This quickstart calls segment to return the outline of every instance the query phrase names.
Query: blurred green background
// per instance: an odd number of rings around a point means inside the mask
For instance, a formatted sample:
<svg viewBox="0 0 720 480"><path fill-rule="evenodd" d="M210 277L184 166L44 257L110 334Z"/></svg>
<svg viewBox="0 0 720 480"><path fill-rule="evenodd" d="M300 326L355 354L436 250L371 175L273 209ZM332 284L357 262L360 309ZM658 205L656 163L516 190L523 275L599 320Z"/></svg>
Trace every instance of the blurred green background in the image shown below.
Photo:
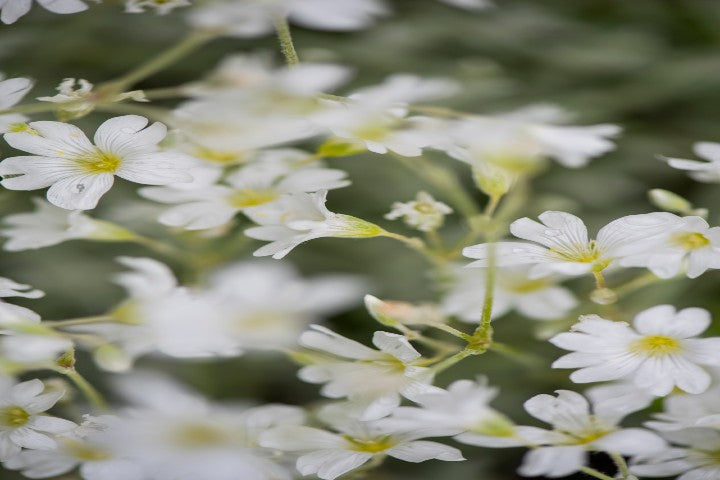
<svg viewBox="0 0 720 480"><path fill-rule="evenodd" d="M616 150L578 171L553 165L533 183L532 203L523 213L531 216L549 208L577 212L593 230L618 216L655 210L645 198L648 188L667 188L710 210L709 223L718 224L720 191L716 185L695 183L655 158L657 154L692 158L691 147L695 141L720 141L720 2L709 0L526 0L497 0L496 7L474 15L431 0L393 0L394 15L363 32L336 34L292 28L301 60L332 61L352 66L357 73L349 88L377 83L389 74L403 72L457 79L465 91L442 104L467 112L494 113L535 103L554 103L576 113L576 123L617 123L625 127ZM0 27L0 69L9 77L26 75L38 81L30 97L52 94L54 87L65 77L85 78L94 83L110 80L179 40L186 32L181 10L167 16L124 15L119 4L108 2L77 15L55 16L37 8L13 25ZM0 274L47 291L45 300L15 302L33 308L50 320L101 313L123 298L123 291L109 282L110 275L122 269L112 261L116 255L146 255L170 262L184 281L196 281L211 264L189 268L134 245L76 241L37 251L2 254ZM423 259L390 239L354 240L322 239L302 245L285 258L309 275L324 272L352 272L367 276L377 297L404 300L433 300L438 296ZM142 359L139 366L165 369L216 399L246 398L301 404L316 401L318 388L295 379L295 366L279 355L249 355L232 361L190 362ZM496 339L542 356L535 368L515 363L494 353L466 360L437 379L439 384L483 374L503 390L494 405L519 422L530 421L520 405L532 395L570 386L566 371L549 371L549 364L560 352L530 335L537 322L510 315L496 322ZM348 171L354 185L330 194L329 208L403 230L382 219L393 201L409 201L420 188L444 197L389 157L365 154L329 162ZM515 479L520 450L491 450L460 446L470 461L456 464L439 462L411 465L393 461L367 477L377 480L456 478L486 480ZM673 280L640 291L624 299L618 307L626 316L657 303L703 307L720 317L720 272L708 272L698 280ZM167 87L200 78L227 54L263 50L277 51L273 37L256 40L222 39L213 42L176 65L142 83L138 88ZM134 187L124 183L107 195L93 215L114 220L160 239L171 236L140 208L147 203L132 193ZM238 245L231 259L247 258L257 244L242 240L240 224L226 238L208 241L190 233L172 241L201 254L224 245ZM334 319L331 326L365 343L377 326L359 305L354 311ZM30 210L29 193L2 191L0 195L0 214ZM456 171L468 189L474 191L468 170L460 163L433 155L433 159ZM105 378L83 357L78 368L102 388ZM464 227L458 217L451 216L444 231L448 238L457 238ZM94 114L77 122L91 132L105 117ZM571 282L578 294L587 294L592 286L588 278ZM609 308L585 304L581 313L611 313ZM620 283L627 275L610 276L610 285ZM485 201L479 192L472 193L480 205ZM0 472L0 478L16 478L9 472ZM2 157L13 153L2 144Z"/></svg>

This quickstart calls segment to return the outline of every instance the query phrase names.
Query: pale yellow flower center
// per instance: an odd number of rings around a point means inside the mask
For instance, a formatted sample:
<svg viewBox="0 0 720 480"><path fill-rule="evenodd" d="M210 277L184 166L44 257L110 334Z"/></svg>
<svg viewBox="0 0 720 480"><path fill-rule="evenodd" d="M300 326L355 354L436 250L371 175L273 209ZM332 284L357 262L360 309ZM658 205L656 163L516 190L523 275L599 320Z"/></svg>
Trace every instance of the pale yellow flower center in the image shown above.
<svg viewBox="0 0 720 480"><path fill-rule="evenodd" d="M30 133L36 135L40 135L37 131L31 127L27 123L21 122L17 123L13 123L8 126L8 133L16 133L25 132Z"/></svg>
<svg viewBox="0 0 720 480"><path fill-rule="evenodd" d="M683 232L675 234L672 238L672 243L686 250L693 250L703 248L710 244L710 240L700 233L696 232Z"/></svg>
<svg viewBox="0 0 720 480"><path fill-rule="evenodd" d="M30 420L30 414L22 408L18 406L9 406L0 410L0 425L8 427L19 427L24 425Z"/></svg>
<svg viewBox="0 0 720 480"><path fill-rule="evenodd" d="M279 196L278 192L267 190L242 189L234 192L227 199L230 205L236 208L246 208L261 205L276 200Z"/></svg>
<svg viewBox="0 0 720 480"><path fill-rule="evenodd" d="M355 438L348 435L342 435L346 440L350 442L352 449L359 452L370 453L376 453L384 451L396 445L396 443L390 436L386 436L368 440Z"/></svg>
<svg viewBox="0 0 720 480"><path fill-rule="evenodd" d="M675 338L658 335L644 337L634 342L630 346L630 352L656 357L659 356L664 356L680 352L682 349L681 343Z"/></svg>
<svg viewBox="0 0 720 480"><path fill-rule="evenodd" d="M109 452L96 446L86 443L69 440L63 440L63 450L71 456L77 459L87 461L100 461L112 458Z"/></svg>
<svg viewBox="0 0 720 480"><path fill-rule="evenodd" d="M214 426L200 423L193 424L189 424L183 425L173 432L173 442L177 445L185 447L196 447L209 446L221 444L227 440L227 433Z"/></svg>
<svg viewBox="0 0 720 480"><path fill-rule="evenodd" d="M96 153L78 159L84 169L89 173L95 174L104 173L115 173L119 168L123 160L118 156L112 153L104 152L98 149Z"/></svg>

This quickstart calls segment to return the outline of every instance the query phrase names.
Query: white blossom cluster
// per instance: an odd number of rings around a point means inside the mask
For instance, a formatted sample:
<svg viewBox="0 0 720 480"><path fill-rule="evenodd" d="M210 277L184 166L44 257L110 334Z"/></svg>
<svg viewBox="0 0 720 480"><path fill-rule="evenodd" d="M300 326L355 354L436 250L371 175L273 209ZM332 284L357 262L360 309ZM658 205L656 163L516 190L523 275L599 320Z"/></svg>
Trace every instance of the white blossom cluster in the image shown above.
<svg viewBox="0 0 720 480"><path fill-rule="evenodd" d="M6 253L45 248L69 241L133 243L161 258L121 254L113 281L124 290L123 299L92 315L53 321L24 306L0 301L0 463L30 478L59 478L74 471L83 480L289 480L304 475L330 480L380 467L387 456L404 462L463 461L477 448L526 448L519 475L558 478L581 472L603 480L677 476L681 480L720 480L720 344L709 309L661 304L635 311L624 307L625 290L671 279L695 279L720 268L720 226L710 226L705 211L668 192L653 195L661 210L615 218L592 235L580 217L550 209L531 219L510 201L553 161L557 168L581 168L614 149L621 128L615 124L574 125L560 108L543 104L485 116L425 104L457 94L463 86L454 80L397 73L374 85L343 91L352 70L340 64L296 62L288 24L333 32L362 30L392 12L382 0L247 0L241 1L127 0L126 11L166 13L185 6L188 25L204 42L222 36L249 38L278 33L289 64L279 68L268 54L237 54L224 59L214 71L197 81L167 88L178 101L172 108L153 105L153 91L131 90L139 80L132 75L95 86L85 79L63 79L56 95L23 102L34 82L25 76L0 80L0 131L8 148L0 162L1 185L8 191L44 191L47 200L34 196L35 211L10 213L1 219ZM437 297L419 304L365 296L368 314L384 328L373 333L370 347L322 325L337 313L350 309L376 286L362 277L345 273L302 274L290 263L244 256L283 258L302 243L322 238L396 239L425 258ZM500 393L483 375L447 382L440 375L461 360L494 351L527 360L525 353L494 339L493 321L513 312L539 322L540 340L528 332L527 340L560 348L551 368L573 370L553 394L539 392L522 403L537 425L518 424L493 401ZM211 400L167 377L135 366L150 359L175 364L242 357L280 363L283 354L299 365L298 380L318 386L322 401L305 405ZM400 162L435 182L407 202L399 198L375 222L327 208L327 192L354 186L340 162L359 153ZM694 151L708 162L662 157L670 167L687 171L696 181L720 183L720 144L701 142ZM45 293L4 277L0 279L0 297L42 298ZM31 0L0 0L0 21L10 24L29 11ZM38 1L43 8L62 15L88 9L81 0ZM108 114L91 136L75 121L90 113ZM448 5L476 12L492 6L483 0L445 0ZM606 474L593 468L591 452L608 455L617 469ZM79 373L95 368L105 380L100 390ZM641 427L623 421L628 414L646 413ZM462 219L463 235L448 234L443 228ZM606 382L578 394L567 385ZM130 215L113 214L109 207L119 203ZM95 363L81 365L81 352L88 352ZM148 229L127 220L142 215ZM394 231L401 219L410 236ZM473 204L482 193L484 211ZM657 399L663 410L648 413ZM502 240L506 230L517 239Z"/></svg>

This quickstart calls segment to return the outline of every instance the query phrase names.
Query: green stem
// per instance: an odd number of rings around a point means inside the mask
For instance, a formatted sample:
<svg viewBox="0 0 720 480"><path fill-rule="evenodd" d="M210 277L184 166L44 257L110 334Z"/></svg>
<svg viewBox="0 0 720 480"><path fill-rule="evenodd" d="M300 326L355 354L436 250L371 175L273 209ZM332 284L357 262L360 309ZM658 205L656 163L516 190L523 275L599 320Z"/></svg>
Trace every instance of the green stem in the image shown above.
<svg viewBox="0 0 720 480"><path fill-rule="evenodd" d="M657 282L661 280L661 279L650 272L648 272L635 278L622 285L618 286L614 290L619 297L626 295L647 286Z"/></svg>
<svg viewBox="0 0 720 480"><path fill-rule="evenodd" d="M439 373L454 365L465 358L474 354L469 350L465 349L461 351L434 365L435 366L430 367L434 373Z"/></svg>
<svg viewBox="0 0 720 480"><path fill-rule="evenodd" d="M107 410L108 406L107 403L101 394L80 374L72 367L68 368L56 367L52 369L68 377L89 402L92 405L99 410Z"/></svg>
<svg viewBox="0 0 720 480"><path fill-rule="evenodd" d="M488 245L488 265L486 269L486 276L483 307L479 326L475 331L473 335L475 339L488 344L492 343L492 334L491 317L494 298L494 292L496 276L496 259L495 244L491 241Z"/></svg>
<svg viewBox="0 0 720 480"><path fill-rule="evenodd" d="M58 109L58 104L51 102L43 102L39 103L33 103L20 105L4 110L0 110L0 115L13 114L23 114L38 113L45 112L54 111Z"/></svg>
<svg viewBox="0 0 720 480"><path fill-rule="evenodd" d="M101 323L114 322L115 320L112 316L104 315L96 315L98 316L93 316L63 320L51 321L43 321L42 324L55 328L59 328L71 326L92 324Z"/></svg>
<svg viewBox="0 0 720 480"><path fill-rule="evenodd" d="M274 22L275 28L280 45L281 51L287 62L288 66L294 66L299 64L299 58L295 49L290 30L289 25L285 16L277 16Z"/></svg>
<svg viewBox="0 0 720 480"><path fill-rule="evenodd" d="M622 455L621 455L616 452L606 452L611 458L616 465L620 474L626 479L631 475L629 468L625 460Z"/></svg>
<svg viewBox="0 0 720 480"><path fill-rule="evenodd" d="M589 467L583 466L580 470L584 473L598 479L603 480L616 480L611 477L600 472L594 469Z"/></svg>
<svg viewBox="0 0 720 480"><path fill-rule="evenodd" d="M429 250L421 239L416 237L408 237L400 234L384 231L377 236L382 236L398 240L414 250L420 253L431 263L436 266L441 267L445 265L444 259L437 256L433 251Z"/></svg>
<svg viewBox="0 0 720 480"><path fill-rule="evenodd" d="M138 244L142 245L154 251L163 255L172 256L176 256L181 253L179 249L172 245L150 238L142 236L138 236L130 240Z"/></svg>
<svg viewBox="0 0 720 480"><path fill-rule="evenodd" d="M150 76L177 62L179 60L209 41L216 37L215 33L203 31L201 32L192 32L181 41L128 73L116 79L98 86L98 89L106 89L121 92Z"/></svg>

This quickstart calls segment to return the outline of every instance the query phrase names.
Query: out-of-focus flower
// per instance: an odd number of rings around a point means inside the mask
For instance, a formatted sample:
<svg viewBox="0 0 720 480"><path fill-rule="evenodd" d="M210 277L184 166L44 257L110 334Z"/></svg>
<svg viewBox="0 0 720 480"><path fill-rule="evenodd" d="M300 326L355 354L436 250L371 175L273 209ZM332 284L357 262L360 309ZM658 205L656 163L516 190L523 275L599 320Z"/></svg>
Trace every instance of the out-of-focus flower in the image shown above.
<svg viewBox="0 0 720 480"><path fill-rule="evenodd" d="M48 187L47 197L50 202L62 208L84 210L95 208L99 200L112 186L115 175L135 183L161 185L193 180L186 171L189 166L189 158L177 153L160 151L157 145L165 136L167 127L157 122L146 128L148 120L141 116L127 115L106 120L96 131L93 145L79 128L67 123L47 121L31 122L29 131L5 133L5 139L12 147L35 154L31 156L10 157L0 162L0 174L4 176L2 186L14 190L33 190Z"/></svg>
<svg viewBox="0 0 720 480"><path fill-rule="evenodd" d="M682 447L669 447L657 453L638 456L633 461L630 468L633 474L644 477L673 477L677 475L676 480L709 480L720 477L720 463L718 455L720 451L720 434L717 430L702 428L694 428L665 434L667 438Z"/></svg>
<svg viewBox="0 0 720 480"><path fill-rule="evenodd" d="M264 205L246 209L244 213L253 221L261 226L245 229L245 235L257 239L272 242L255 251L254 256L271 256L276 259L282 258L294 248L304 242L321 237L364 238L374 237L382 234L383 230L376 225L355 217L331 212L325 207L327 191L323 190L313 194L303 193L282 195L277 201Z"/></svg>
<svg viewBox="0 0 720 480"><path fill-rule="evenodd" d="M704 392L710 385L711 377L700 365L720 365L720 337L695 338L707 329L711 321L709 312L699 308L687 308L676 312L675 308L669 305L658 305L637 314L631 326L626 323L607 320L595 315L582 316L580 322L573 326L572 332L558 334L550 340L554 345L573 352L562 357L553 363L553 368L580 368L569 376L572 381L579 383L613 380L630 377L635 385L657 396L666 396L676 387L689 393L696 394Z"/></svg>
<svg viewBox="0 0 720 480"><path fill-rule="evenodd" d="M445 215L452 213L452 209L447 205L434 199L431 195L421 190L417 195L415 200L403 203L399 202L393 203L391 211L384 218L391 220L402 218L407 225L418 230L426 232L435 230L442 226Z"/></svg>
<svg viewBox="0 0 720 480"><path fill-rule="evenodd" d="M537 243L515 242L499 242L494 245L497 266L502 267L521 265L532 265L528 274L530 278L538 278L553 273L569 275L578 275L605 270L615 259L642 252L651 251L661 245L667 232L674 224L676 216L666 212L659 212L621 217L599 230L596 240L589 240L586 227L580 218L568 213L555 211L546 211L539 216L542 224L526 217L513 222L510 227L511 233L517 237ZM479 259L468 266L488 267L489 243L467 247L463 251L464 256Z"/></svg>
<svg viewBox="0 0 720 480"><path fill-rule="evenodd" d="M570 290L558 285L562 277L555 275L534 279L528 278L529 266L518 266L499 269L496 276L491 318L498 318L514 310L527 317L540 320L551 320L561 318L576 306L578 302ZM443 298L442 308L448 315L457 315L461 320L471 323L479 323L484 303L484 294L487 274L485 269L455 268L455 280Z"/></svg>
<svg viewBox="0 0 720 480"><path fill-rule="evenodd" d="M0 21L6 24L12 24L21 17L28 13L32 5L32 0L0 0ZM38 4L50 12L58 14L68 14L77 13L88 9L87 4L80 0L37 0Z"/></svg>
<svg viewBox="0 0 720 480"><path fill-rule="evenodd" d="M693 145L693 150L696 155L709 161L700 161L675 158L660 157L664 160L672 167L681 170L687 171L690 177L697 181L709 183L720 183L720 144L711 142L698 142Z"/></svg>
<svg viewBox="0 0 720 480"><path fill-rule="evenodd" d="M125 13L144 13L148 9L152 9L159 15L166 15L176 8L185 7L193 4L188 0L126 0L125 5Z"/></svg>
<svg viewBox="0 0 720 480"><path fill-rule="evenodd" d="M344 0L340 2L332 0L245 0L241 2L233 1L216 1L195 9L188 15L188 21L193 27L222 33L226 35L245 38L261 36L272 32L277 18L289 17L289 21L308 28L332 31L351 31L363 29L373 24L376 18L386 15L388 10L382 0Z"/></svg>
<svg viewBox="0 0 720 480"><path fill-rule="evenodd" d="M0 110L5 110L11 108L21 100L30 90L33 86L33 82L29 78L20 77L2 80L4 75L0 74ZM4 133L13 129L13 126L23 125L28 118L21 114L2 114L0 117L0 133ZM2 0L0 0L0 8L2 8Z"/></svg>
<svg viewBox="0 0 720 480"><path fill-rule="evenodd" d="M93 91L93 84L84 79L66 78L59 85L56 89L59 93L51 97L49 96L37 97L37 100L54 103L58 104L59 115L62 120L68 120L80 117L85 115L93 110L96 104L100 101L104 103L111 102L117 102L129 99L137 101L147 101L143 92L139 90L117 94L103 98L98 97L96 92Z"/></svg>
<svg viewBox="0 0 720 480"><path fill-rule="evenodd" d="M179 203L179 206L171 208L160 215L159 220L163 224L193 230L212 228L225 224L238 212L274 201L284 194L290 193L313 192L344 187L351 183L345 179L347 174L341 170L324 168L315 162L307 164L309 155L299 150L283 149L263 152L255 156L254 162L229 174L224 180L227 185L206 185L200 182L195 183L196 188L189 188L182 184L176 186L158 187L148 187L140 190L141 196L165 203Z"/></svg>
<svg viewBox="0 0 720 480"><path fill-rule="evenodd" d="M7 228L0 229L0 235L8 238L3 247L7 251L18 251L41 248L59 244L67 240L80 239L87 239L105 241L121 241L135 238L133 233L109 222L93 219L78 210L69 212L64 209L54 206L41 198L33 198L36 208L34 212L8 215L2 219Z"/></svg>

